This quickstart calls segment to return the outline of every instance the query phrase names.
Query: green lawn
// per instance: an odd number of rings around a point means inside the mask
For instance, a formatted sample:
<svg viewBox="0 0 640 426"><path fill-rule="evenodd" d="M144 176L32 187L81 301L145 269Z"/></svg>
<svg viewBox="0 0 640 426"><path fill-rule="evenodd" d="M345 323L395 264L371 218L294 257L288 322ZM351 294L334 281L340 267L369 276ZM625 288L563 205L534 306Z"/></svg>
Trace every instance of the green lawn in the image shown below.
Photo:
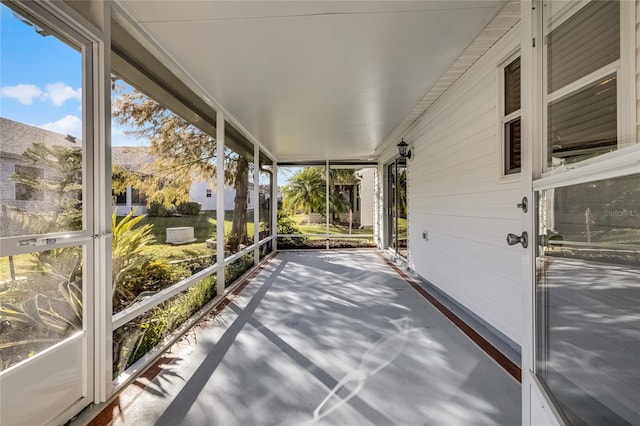
<svg viewBox="0 0 640 426"><path fill-rule="evenodd" d="M324 222L307 224L307 214L297 214L290 217L296 222L301 234L326 234L326 225ZM349 227L341 225L329 224L329 234L349 234ZM362 229L354 227L351 230L351 234L355 235L362 234L372 234L374 230L370 227L366 227Z"/></svg>
<svg viewBox="0 0 640 426"><path fill-rule="evenodd" d="M164 217L146 217L140 222L139 227L148 224L153 224L152 233L156 239L153 249L160 256L170 259L182 259L211 254L216 251L206 248L206 239L215 239L215 235L216 211L204 211L196 216ZM192 243L179 245L166 244L166 229L173 227L194 227L194 237L197 241ZM224 228L226 236L231 232L233 216L233 211L226 211L225 216ZM254 231L253 216L253 210L247 212L247 217L250 221L247 226L248 230L248 235L252 236ZM213 220L214 224L210 223L209 219Z"/></svg>

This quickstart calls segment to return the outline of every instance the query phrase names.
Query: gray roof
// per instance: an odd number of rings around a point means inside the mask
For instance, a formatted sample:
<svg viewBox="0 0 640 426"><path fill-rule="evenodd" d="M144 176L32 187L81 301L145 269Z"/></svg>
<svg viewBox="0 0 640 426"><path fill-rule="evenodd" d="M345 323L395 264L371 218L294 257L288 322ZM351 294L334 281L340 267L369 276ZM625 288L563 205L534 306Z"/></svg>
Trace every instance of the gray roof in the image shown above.
<svg viewBox="0 0 640 426"><path fill-rule="evenodd" d="M139 169L141 165L152 162L153 158L149 153L150 149L149 147L139 146L112 146L112 164L117 165L121 165L129 169L134 170Z"/></svg>
<svg viewBox="0 0 640 426"><path fill-rule="evenodd" d="M48 146L58 145L73 148L82 148L82 140L69 135L60 134L37 127L12 120L6 118L0 117L0 155L7 156L20 157L27 147L34 143L42 143Z"/></svg>
<svg viewBox="0 0 640 426"><path fill-rule="evenodd" d="M5 118L0 117L0 156L19 158L28 146L34 143L42 143L48 146L58 145L73 148L82 148L82 140L68 135L61 134L30 125ZM112 164L119 164L134 170L139 168L142 164L152 162L152 157L149 153L149 147L133 146L117 146L112 148Z"/></svg>

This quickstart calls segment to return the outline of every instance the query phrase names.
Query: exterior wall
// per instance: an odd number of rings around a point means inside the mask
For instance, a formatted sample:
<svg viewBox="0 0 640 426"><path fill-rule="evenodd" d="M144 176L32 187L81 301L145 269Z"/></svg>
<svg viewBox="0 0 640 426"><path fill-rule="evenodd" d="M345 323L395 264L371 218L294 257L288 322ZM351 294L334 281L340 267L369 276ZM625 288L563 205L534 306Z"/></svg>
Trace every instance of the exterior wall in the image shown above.
<svg viewBox="0 0 640 426"><path fill-rule="evenodd" d="M636 95L636 111L637 117L636 122L637 126L637 130L636 134L639 139L640 137L640 2L636 2L636 26L635 30L636 36L636 64L635 68L636 74L635 73L636 89L635 91Z"/></svg>
<svg viewBox="0 0 640 426"><path fill-rule="evenodd" d="M206 190L212 186L207 182L196 182L191 187L189 193L192 201L199 202L202 206L202 210L216 210L217 206L217 198L215 189L214 189L211 197L207 198L206 195ZM226 187L224 189L224 210L234 210L235 189ZM253 191L249 189L249 200L251 200ZM251 207L250 202L247 207Z"/></svg>
<svg viewBox="0 0 640 426"><path fill-rule="evenodd" d="M361 176L360 203L361 211L360 209L361 221L361 225L366 227L374 225L374 182L375 169L371 168L367 169L363 169L359 172Z"/></svg>
<svg viewBox="0 0 640 426"><path fill-rule="evenodd" d="M409 265L414 271L470 310L520 346L522 338L521 246L507 246L505 239L508 233L520 233L520 212L516 205L522 197L519 178L501 182L497 176L500 159L499 124L499 111L498 66L520 46L518 25L481 58L448 90L429 109L403 136L413 150L413 156L408 163L408 209ZM397 154L396 146L391 146L382 167ZM428 240L422 240L422 231L428 231Z"/></svg>

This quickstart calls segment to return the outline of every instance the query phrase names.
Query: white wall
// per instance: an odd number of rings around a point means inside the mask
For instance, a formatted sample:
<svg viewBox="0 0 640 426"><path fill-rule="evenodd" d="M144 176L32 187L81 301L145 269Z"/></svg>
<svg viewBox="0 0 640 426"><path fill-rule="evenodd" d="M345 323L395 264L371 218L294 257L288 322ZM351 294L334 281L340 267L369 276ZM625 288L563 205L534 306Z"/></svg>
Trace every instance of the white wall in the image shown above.
<svg viewBox="0 0 640 426"><path fill-rule="evenodd" d="M361 222L361 226L373 226L374 220L374 177L376 170L373 168L366 168L359 171L361 178L360 206Z"/></svg>
<svg viewBox="0 0 640 426"><path fill-rule="evenodd" d="M635 89L636 97L636 110L637 118L636 122L637 126L637 131L636 133L637 137L640 137L640 2L636 2L636 57L636 64L635 68L636 72L635 76L636 85L635 83L636 91Z"/></svg>
<svg viewBox="0 0 640 426"><path fill-rule="evenodd" d="M212 196L208 198L206 196L206 191L211 185L207 182L196 182L192 184L189 192L191 200L200 203L202 207L202 210L216 210L217 206L217 197L215 188L212 191ZM224 205L225 211L234 210L235 202L235 189L228 187L224 187ZM247 209L253 209L253 189L249 189L248 193L248 202Z"/></svg>
<svg viewBox="0 0 640 426"><path fill-rule="evenodd" d="M498 67L519 45L519 25L508 34L482 57L452 86L427 111L403 136L413 149L413 157L408 163L408 201L409 263L413 270L517 343L521 345L522 329L521 273L520 264L521 245L509 247L505 240L508 233L520 233L520 212L516 205L522 197L519 180L499 183L498 170L500 159L498 100ZM386 164L396 153L396 147L392 145L384 159ZM422 230L428 231L428 242L422 239Z"/></svg>

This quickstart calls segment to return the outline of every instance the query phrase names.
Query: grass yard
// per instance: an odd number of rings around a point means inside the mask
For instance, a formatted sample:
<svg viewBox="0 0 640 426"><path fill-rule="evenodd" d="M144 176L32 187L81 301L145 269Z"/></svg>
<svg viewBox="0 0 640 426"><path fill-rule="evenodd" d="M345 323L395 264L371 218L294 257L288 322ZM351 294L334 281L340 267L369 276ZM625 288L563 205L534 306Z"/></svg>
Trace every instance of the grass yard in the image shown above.
<svg viewBox="0 0 640 426"><path fill-rule="evenodd" d="M40 269L36 257L30 254L20 254L12 257L15 274L16 277L24 277L31 274L35 271L39 271ZM10 268L10 261L9 257L0 257L0 282L2 282L11 279Z"/></svg>
<svg viewBox="0 0 640 426"><path fill-rule="evenodd" d="M206 239L215 239L216 235L215 225L216 221L216 211L203 211L196 216L164 217L146 217L140 222L139 227L148 224L153 225L152 233L156 239L156 244L153 245L153 249L159 256L173 260L183 259L211 254L216 252L206 247ZM194 237L197 241L192 243L177 245L166 243L166 229L174 227L194 227ZM232 226L233 215L233 211L226 211L225 216L224 229L226 235L230 234ZM247 226L249 236L252 236L254 232L253 215L253 210L248 210L247 215L249 222ZM210 223L210 218L214 223Z"/></svg>
<svg viewBox="0 0 640 426"><path fill-rule="evenodd" d="M302 234L326 234L326 226L324 222L307 224L307 214L298 214L290 216L296 222L297 226ZM329 229L329 234L349 234L349 228L348 226L332 224L330 222ZM351 230L351 234L355 235L362 234L372 234L374 230L370 227L366 227L361 229L354 227Z"/></svg>

